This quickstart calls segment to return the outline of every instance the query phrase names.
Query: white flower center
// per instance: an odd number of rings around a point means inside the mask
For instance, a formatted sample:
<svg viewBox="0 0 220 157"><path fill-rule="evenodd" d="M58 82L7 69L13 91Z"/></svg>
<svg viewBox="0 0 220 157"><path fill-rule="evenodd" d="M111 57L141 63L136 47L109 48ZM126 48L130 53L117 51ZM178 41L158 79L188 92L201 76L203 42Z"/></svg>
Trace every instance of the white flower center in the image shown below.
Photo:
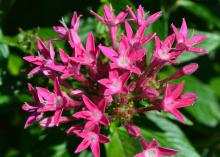
<svg viewBox="0 0 220 157"><path fill-rule="evenodd" d="M144 156L147 157L158 157L159 153L158 155L158 150L154 148L147 150L144 152Z"/></svg>
<svg viewBox="0 0 220 157"><path fill-rule="evenodd" d="M92 134L90 137L91 141L93 141L97 139L98 139L98 138L97 134L93 133Z"/></svg>
<svg viewBox="0 0 220 157"><path fill-rule="evenodd" d="M102 116L102 113L98 110L92 113L92 117L96 120L100 120Z"/></svg>
<svg viewBox="0 0 220 157"><path fill-rule="evenodd" d="M57 96L55 99L55 104L57 107L58 108L62 107L63 105L63 98L61 96Z"/></svg>
<svg viewBox="0 0 220 157"><path fill-rule="evenodd" d="M114 80L113 81L110 87L110 88L112 91L116 91L120 90L121 86L121 82L120 82L116 79Z"/></svg>
<svg viewBox="0 0 220 157"><path fill-rule="evenodd" d="M124 57L120 57L118 60L118 65L122 67L126 67L129 63L129 60L128 59Z"/></svg>
<svg viewBox="0 0 220 157"><path fill-rule="evenodd" d="M161 50L159 50L158 53L159 54L160 58L165 60L169 58L169 54Z"/></svg>

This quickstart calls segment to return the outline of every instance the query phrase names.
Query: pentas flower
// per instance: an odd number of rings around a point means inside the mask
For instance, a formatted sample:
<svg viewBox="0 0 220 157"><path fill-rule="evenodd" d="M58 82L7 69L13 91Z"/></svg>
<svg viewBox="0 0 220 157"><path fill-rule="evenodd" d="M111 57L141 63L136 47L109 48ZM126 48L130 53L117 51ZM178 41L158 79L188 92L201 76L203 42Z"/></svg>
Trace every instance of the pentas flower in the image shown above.
<svg viewBox="0 0 220 157"><path fill-rule="evenodd" d="M95 44L94 37L92 33L90 33L87 39L86 45L86 49L80 49L80 48L75 50L75 56L71 57L72 60L80 64L81 65L86 65L91 67L92 66L96 66L96 64L98 56L98 50L95 46Z"/></svg>
<svg viewBox="0 0 220 157"><path fill-rule="evenodd" d="M170 156L174 155L178 152L176 151L171 149L163 148L165 147L160 147L159 148L158 143L155 139L150 143L148 144L147 142L145 145L144 151L140 153L135 155L134 157L155 157Z"/></svg>
<svg viewBox="0 0 220 157"><path fill-rule="evenodd" d="M127 5L127 10L129 13L131 17L130 21L131 20L134 21L135 24L139 26L144 26L148 27L150 24L154 23L157 19L161 17L162 13L160 10L159 12L152 14L154 15L149 16L146 20L146 17L147 13L145 13L144 9L140 4L137 10L137 14L136 16L132 9L128 6Z"/></svg>
<svg viewBox="0 0 220 157"><path fill-rule="evenodd" d="M55 52L52 44L50 41L49 48L50 49L46 48L46 47L43 42L42 42L40 38L37 38L37 42L39 50L39 55L37 56L29 56L23 57L23 59L33 64L37 65L38 66L31 70L28 75L31 76L41 71L47 76L50 76L53 70L57 71L61 71L63 70L63 66L59 64L55 61Z"/></svg>
<svg viewBox="0 0 220 157"><path fill-rule="evenodd" d="M40 107L42 107L42 103L41 105L38 95L37 94L36 88L35 90L31 84L28 84L28 88L30 93L31 93L33 98L34 98L35 102L29 102L22 105L22 109L25 111L33 113L28 117L28 119L26 121L24 128L26 128L31 124L36 121L37 121L43 117L43 113L39 112L37 112L37 109Z"/></svg>
<svg viewBox="0 0 220 157"><path fill-rule="evenodd" d="M156 33L148 35L145 38L144 36L146 28L146 26L140 26L135 35L134 34L132 29L130 25L127 21L125 21L125 25L126 35L127 40L130 45L132 45L132 48L138 49L141 48L151 40L156 34Z"/></svg>
<svg viewBox="0 0 220 157"><path fill-rule="evenodd" d="M175 59L179 54L174 52L170 52L172 51L172 45L174 44L175 36L173 33L172 35L168 36L164 41L163 43L159 38L159 37L156 36L155 39L155 48L153 56L162 61L170 62L171 63L176 63L174 64L178 63L174 60L172 59Z"/></svg>
<svg viewBox="0 0 220 157"><path fill-rule="evenodd" d="M114 50L111 48L104 46L99 46L100 49L106 57L107 57L114 63L110 63L111 70L112 69L118 68L121 69L125 69L137 74L140 74L141 72L139 68L134 65L136 61L141 61L145 54L146 54L146 50L144 49L140 49L136 51L134 51L131 49L130 48L125 37L122 37L122 38L119 45L118 53Z"/></svg>
<svg viewBox="0 0 220 157"><path fill-rule="evenodd" d="M182 84L169 84L166 86L165 93L163 100L160 103L158 107L160 109L166 112L170 112L172 114L178 119L182 122L184 123L185 122L183 117L178 109L181 108L189 106L194 104L198 97L196 94L192 93L184 93L181 97L181 93L183 89L184 85L184 83L180 83Z"/></svg>
<svg viewBox="0 0 220 157"><path fill-rule="evenodd" d="M61 39L68 39L68 36L69 30L73 30L73 31L77 32L79 27L79 23L81 15L77 15L76 11L75 13L74 11L73 16L71 20L71 23L70 28L68 28L63 20L62 20L59 22L63 25L61 26L54 26L53 29L56 33L57 32Z"/></svg>
<svg viewBox="0 0 220 157"><path fill-rule="evenodd" d="M178 84L168 82L192 74L198 69L198 64L191 63L178 70L163 80L159 80L160 76L158 72L165 66L170 64L179 64L175 59L187 51L202 53L206 53L207 51L193 46L205 40L205 36L200 35L190 38L187 37L188 29L184 18L180 31L172 24L173 33L163 40L156 36L156 32L146 35L146 29L161 16L161 11L147 17L147 16L141 4L135 14L131 8L127 6L126 10L121 12L116 17L108 5L104 5L104 18L92 11L91 12L100 22L108 27L112 44L107 46L103 44L105 42L95 44L95 38L92 32L88 34L87 41L82 41L78 33L80 16L75 11L69 29L63 21L61 21L62 26L55 26L54 31L58 33L59 39L51 39L45 42L37 38L37 43L39 51L38 56L27 56L23 58L36 66L28 75L31 76L41 71L49 81L53 81L53 93L45 87L38 87L34 88L29 84L28 86L34 100L33 102L26 102L22 107L23 110L31 113L25 124L25 128L34 122L38 121L41 127L55 127L61 124L68 125L72 124L66 132L69 135L75 134L76 136L84 138L74 152L78 153L90 147L95 157L100 157L100 143L106 143L111 141L107 137L101 134L100 129L101 131L103 126L107 136L109 127L112 122L114 127L124 127L128 134L139 141L144 151L134 156L137 157L158 157L175 155L177 151L170 149L159 147L156 139L149 143L145 141L140 129L136 122L136 116L141 118L144 112L148 112L153 110L169 112L182 122L185 122L183 116L178 109L193 105L198 97L195 93L190 92L186 92L182 94L184 83ZM151 55L149 65L146 64L147 44L153 37L155 42L153 52L149 52ZM52 46L61 40L66 41L69 48L65 50L58 48L58 57L55 57L56 52ZM124 28L119 26L125 26L125 30L118 35L118 27L122 32ZM104 55L98 55L100 50ZM150 105L144 106L143 102ZM127 19L127 14L131 15ZM129 24L134 24L134 28ZM59 57L59 62L55 61ZM67 94L71 93L71 97Z"/></svg>
<svg viewBox="0 0 220 157"><path fill-rule="evenodd" d="M112 10L106 5L104 5L104 17L102 17L97 14L91 10L90 12L96 17L99 21L107 26L108 26L109 29L112 42L113 49L114 48L116 48L117 36L118 32L117 31L117 25L118 25L124 22L125 18L127 15L127 13L125 12L120 12L116 17L114 14Z"/></svg>
<svg viewBox="0 0 220 157"><path fill-rule="evenodd" d="M119 76L118 71L116 70L114 70L109 72L109 79L104 79L98 80L99 83L103 85L107 88L104 92L104 95L121 94L126 94L128 93L128 89L125 85L125 84L128 79L130 75L130 73L126 72Z"/></svg>
<svg viewBox="0 0 220 157"><path fill-rule="evenodd" d="M89 121L86 124L86 128L88 128L100 123L101 124L107 126L109 126L109 121L105 114L106 100L104 99L100 100L99 104L97 105L94 104L89 98L84 95L83 94L82 98L85 105L88 110L78 112L73 115L73 117L78 118L83 118Z"/></svg>
<svg viewBox="0 0 220 157"><path fill-rule="evenodd" d="M100 157L100 147L99 143L106 143L111 142L109 141L111 140L99 133L100 131L99 132L99 127L97 125L95 126L90 130L86 130L86 129L82 131L75 131L75 135L76 133L79 137L83 138L83 140L80 144L75 151L75 153L78 153L84 150L90 146L91 149L93 153L94 157Z"/></svg>
<svg viewBox="0 0 220 157"><path fill-rule="evenodd" d="M73 109L81 105L82 103L78 101L71 99L66 93L61 91L59 82L57 77L54 81L54 93L50 93L47 89L39 87L37 87L37 91L40 99L40 102L45 105L41 107L36 111L40 112L55 111L54 116L54 123L57 127L59 124L59 120L61 116L64 109Z"/></svg>
<svg viewBox="0 0 220 157"><path fill-rule="evenodd" d="M183 18L181 27L179 33L178 30L175 25L171 24L171 26L175 34L177 42L177 47L176 45L177 50L180 50L185 51L183 50L199 53L208 53L208 51L197 47L192 47L195 45L200 43L205 40L206 36L202 35L198 35L191 38L187 38L188 32L188 30L186 22L184 18Z"/></svg>

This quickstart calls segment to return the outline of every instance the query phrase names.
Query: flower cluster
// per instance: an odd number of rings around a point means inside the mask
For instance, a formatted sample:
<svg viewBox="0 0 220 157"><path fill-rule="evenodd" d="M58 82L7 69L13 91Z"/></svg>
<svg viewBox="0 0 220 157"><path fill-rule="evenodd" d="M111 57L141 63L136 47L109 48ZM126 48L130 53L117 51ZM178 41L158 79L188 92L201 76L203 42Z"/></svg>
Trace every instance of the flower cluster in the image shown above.
<svg viewBox="0 0 220 157"><path fill-rule="evenodd" d="M180 70L169 77L162 80L158 80L157 74L167 63L172 64L179 64L175 59L184 53L207 53L207 51L194 46L203 41L205 36L199 35L189 38L185 19L183 19L181 27L179 31L174 24L170 24L174 34L169 35L163 42L155 33L146 35L146 29L153 23L160 18L162 12L157 12L149 16L144 11L143 7L140 4L136 14L128 5L125 11L120 12L116 17L112 9L105 5L104 8L104 18L92 11L91 12L97 19L109 29L110 39L113 46L107 46L102 43L95 44L95 40L93 34L89 33L85 46L78 34L79 24L81 16L74 12L70 27L65 24L64 21L60 21L62 25L53 27L54 31L58 34L59 38L46 41L37 38L38 52L38 56L27 56L23 59L35 65L28 75L31 76L40 73L53 82L53 92L43 87L33 87L29 84L29 90L35 101L25 103L21 109L31 113L26 122L25 128L34 122L39 121L39 125L43 127L51 127L58 126L64 123L70 124L74 120L74 124L67 130L67 134L74 134L83 139L75 151L76 153L80 152L89 147L95 157L100 157L100 143L106 143L112 141L101 133L103 128L107 129L114 120L120 121L118 125L124 126L130 136L139 139L143 148L143 152L136 154L135 157L150 157L170 156L176 154L176 150L159 147L158 143L155 139L148 143L141 134L140 129L132 119L139 114L153 110L169 112L184 124L184 119L178 109L188 106L193 105L198 97L195 93L182 93L184 86L184 82L177 84L171 84L169 81L191 74L198 69L198 64L194 63L186 65ZM58 49L59 60L53 45L60 41L67 41L72 51L70 55L62 49ZM147 52L146 45L150 40L155 40L155 47L148 64L146 62L146 56ZM125 33L119 35L118 30L119 25L125 25ZM151 105L147 107L140 106L140 100L146 101ZM71 81L78 82L79 86L72 88ZM137 27L132 28L131 24Z"/></svg>

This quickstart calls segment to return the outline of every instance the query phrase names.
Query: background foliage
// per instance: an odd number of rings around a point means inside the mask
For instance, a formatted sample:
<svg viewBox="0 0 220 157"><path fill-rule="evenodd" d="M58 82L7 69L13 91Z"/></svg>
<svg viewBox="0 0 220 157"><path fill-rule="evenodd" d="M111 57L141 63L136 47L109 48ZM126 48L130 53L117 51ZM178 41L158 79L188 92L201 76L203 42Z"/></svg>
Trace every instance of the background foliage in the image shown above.
<svg viewBox="0 0 220 157"><path fill-rule="evenodd" d="M87 157L92 157L91 153L85 151L78 155L73 153L76 145L81 141L74 136L66 136L64 131L65 125L59 129L55 128L46 130L39 128L36 124L25 130L23 128L25 120L27 116L21 109L22 103L30 99L30 95L27 91L27 82L31 82L34 85L39 85L48 84L41 77L37 78L27 79L27 74L30 69L30 64L25 63L22 59L22 56L36 52L35 36L39 36L45 40L56 36L51 27L58 24L58 20L62 17L67 21L69 21L74 10L83 15L80 28L80 35L83 40L87 37L87 33L91 31L95 32L97 42L106 38L106 28L101 25L89 13L89 8L101 13L102 4L111 4L117 13L125 8L126 4L136 9L140 3L151 13L159 10L163 10L163 17L148 29L149 32L156 31L159 37L164 38L170 31L170 23L172 22L180 26L182 18L185 17L192 34L202 34L207 35L206 41L200 45L203 48L209 50L209 55L199 56L187 53L179 59L181 66L189 62L198 62L201 68L192 76L183 78L186 83L185 91L195 91L200 97L195 105L182 111L187 119L187 125L185 126L176 121L173 117L167 114L153 112L136 119L142 129L143 135L148 139L157 138L161 144L181 151L176 157L220 157L220 68L220 10L220 0L214 0L148 0L87 0L40 0L36 1L24 0L0 0L0 129L0 156L7 157L33 157L37 156L48 157L68 157L72 156ZM102 156L110 157L114 156L129 157L138 152L140 148L137 142L129 137L123 129L111 126L110 136L112 139L112 143L102 147ZM180 67L167 66L161 73L161 78L165 77L175 69ZM65 44L62 42L59 46L65 48ZM153 42L148 47L152 50Z"/></svg>

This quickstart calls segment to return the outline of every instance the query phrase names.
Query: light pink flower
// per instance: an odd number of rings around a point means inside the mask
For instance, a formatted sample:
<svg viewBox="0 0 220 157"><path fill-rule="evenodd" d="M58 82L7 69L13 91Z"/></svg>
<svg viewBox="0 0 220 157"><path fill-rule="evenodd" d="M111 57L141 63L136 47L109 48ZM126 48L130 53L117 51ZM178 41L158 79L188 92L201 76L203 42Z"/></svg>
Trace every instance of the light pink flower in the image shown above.
<svg viewBox="0 0 220 157"><path fill-rule="evenodd" d="M28 75L31 76L41 71L47 76L53 75L54 74L53 71L59 71L61 72L64 68L61 64L57 63L54 58L55 58L55 52L53 47L52 42L49 42L49 51L44 44L41 40L41 39L37 37L37 42L39 51L39 55L37 56L27 56L23 57L23 59L33 64L37 65L37 67L36 67L30 71Z"/></svg>
<svg viewBox="0 0 220 157"><path fill-rule="evenodd" d="M103 85L107 88L104 92L104 95L122 94L124 94L128 93L128 89L125 85L126 82L130 76L130 73L126 72L119 76L118 71L114 70L109 72L109 79L102 79L98 81L99 83Z"/></svg>
<svg viewBox="0 0 220 157"><path fill-rule="evenodd" d="M160 103L159 105L159 109L164 111L169 112L172 114L178 119L182 122L184 123L184 119L179 110L177 109L184 107L189 106L194 104L198 97L196 94L192 93L184 93L182 96L181 93L182 92L184 85L184 83L180 83L182 84L167 84L165 91L165 94L163 99Z"/></svg>
<svg viewBox="0 0 220 157"><path fill-rule="evenodd" d="M146 54L146 50L144 49L139 49L136 51L131 50L129 45L125 37L121 37L123 38L121 39L118 51L118 53L114 50L111 48L103 46L100 45L99 47L100 49L106 57L107 57L114 63L110 63L111 70L112 69L118 68L122 69L125 69L137 74L141 74L141 72L139 68L135 66L135 62L140 61L141 61L145 54Z"/></svg>
<svg viewBox="0 0 220 157"><path fill-rule="evenodd" d="M139 26L143 26L143 25L147 27L158 19L162 14L162 12L161 11L157 12L150 16L146 19L147 12L146 14L144 11L144 9L140 4L137 10L137 14L136 16L132 9L128 6L127 5L127 10L129 13L131 17L130 21L131 20L134 21L135 24Z"/></svg>
<svg viewBox="0 0 220 157"><path fill-rule="evenodd" d="M156 157L169 156L174 155L178 152L176 150L164 148L165 147L160 147L158 146L158 142L155 140L152 141L152 142L148 144L146 142L146 145L143 152L140 153L135 155L134 157Z"/></svg>
<svg viewBox="0 0 220 157"><path fill-rule="evenodd" d="M171 26L175 34L177 40L177 44L176 49L179 50L184 50L192 52L201 53L208 53L208 51L197 47L192 47L195 45L200 43L205 40L206 36L202 35L198 35L191 38L189 38L187 37L188 33L188 30L186 22L184 18L183 19L182 23L179 33L178 30L174 24L171 24Z"/></svg>
<svg viewBox="0 0 220 157"><path fill-rule="evenodd" d="M99 105L95 105L89 98L84 95L82 96L83 100L83 101L86 106L86 108L89 110L81 111L80 111L74 114L73 117L78 118L83 118L89 121L86 124L86 128L88 128L100 123L101 124L107 126L109 126L109 121L105 114L105 111L106 103L105 99L101 99L98 104Z"/></svg>
<svg viewBox="0 0 220 157"><path fill-rule="evenodd" d="M78 153L84 150L90 146L91 149L94 156L95 157L100 157L100 147L99 143L106 143L110 142L110 139L109 139L103 135L99 133L99 128L97 125L93 127L93 129L88 130L84 129L83 131L75 131L75 132L79 137L83 138L83 140L79 145L75 151L75 153Z"/></svg>

